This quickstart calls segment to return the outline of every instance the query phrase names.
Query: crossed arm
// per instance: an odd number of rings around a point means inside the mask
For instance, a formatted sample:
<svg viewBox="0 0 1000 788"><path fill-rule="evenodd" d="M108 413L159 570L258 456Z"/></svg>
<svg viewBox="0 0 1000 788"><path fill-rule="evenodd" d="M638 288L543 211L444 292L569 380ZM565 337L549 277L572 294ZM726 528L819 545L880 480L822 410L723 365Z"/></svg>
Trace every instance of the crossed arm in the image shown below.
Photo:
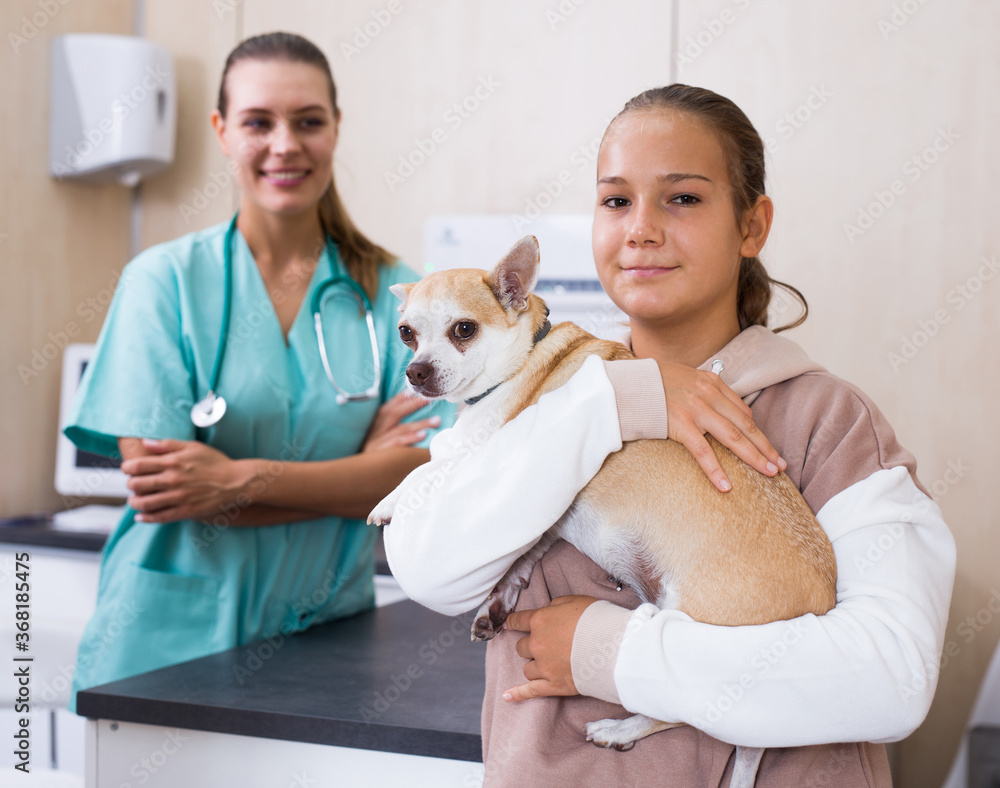
<svg viewBox="0 0 1000 788"><path fill-rule="evenodd" d="M402 394L382 405L359 454L332 460L308 462L282 461L257 458L231 459L218 450L198 441L167 440L155 441L129 437L119 438L123 472L129 475L130 505L138 512L137 519L151 524L186 519L209 521L223 514L234 526L262 526L300 521L331 515L364 520L371 508L414 468L428 460L429 451L411 446L425 437L425 430L439 425L436 417L408 423L401 419L427 404L425 400Z"/></svg>

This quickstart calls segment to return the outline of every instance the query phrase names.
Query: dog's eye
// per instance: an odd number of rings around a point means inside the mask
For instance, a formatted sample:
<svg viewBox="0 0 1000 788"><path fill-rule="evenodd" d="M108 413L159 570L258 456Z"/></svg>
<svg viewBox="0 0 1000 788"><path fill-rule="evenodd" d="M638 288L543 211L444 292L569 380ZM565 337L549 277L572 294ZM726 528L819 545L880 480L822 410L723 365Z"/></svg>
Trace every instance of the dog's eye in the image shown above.
<svg viewBox="0 0 1000 788"><path fill-rule="evenodd" d="M402 324L399 328L399 334L401 339L404 343L408 343L412 341L414 337L414 334L410 327Z"/></svg>
<svg viewBox="0 0 1000 788"><path fill-rule="evenodd" d="M455 324L453 331L454 336L459 339L465 340L470 338L475 334L477 327L475 323L470 321L462 321Z"/></svg>

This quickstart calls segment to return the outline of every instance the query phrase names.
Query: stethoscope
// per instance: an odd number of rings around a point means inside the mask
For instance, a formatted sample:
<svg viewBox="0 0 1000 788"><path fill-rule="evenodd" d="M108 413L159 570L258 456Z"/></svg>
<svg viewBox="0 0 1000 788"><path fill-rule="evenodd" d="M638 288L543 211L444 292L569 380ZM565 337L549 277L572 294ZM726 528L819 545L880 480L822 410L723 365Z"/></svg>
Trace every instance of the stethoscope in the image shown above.
<svg viewBox="0 0 1000 788"><path fill-rule="evenodd" d="M381 366L371 303L365 291L345 273L336 275L341 266L336 245L327 236L326 247L331 263L331 278L317 286L311 300L311 311L321 359L326 376L337 393L336 399L337 405L378 398L381 375ZM334 376L329 363L323 332L322 309L325 300L333 295L332 288L338 285L346 285L359 300L364 309L372 353L374 369L374 379L372 385L361 393L350 393L341 388ZM224 398L216 393L222 364L226 349L230 320L232 296L232 245L237 223L238 213L229 225L224 242L224 297L221 330L217 353L206 396L192 406L191 419L196 427L207 428L219 422L226 412L227 404Z"/></svg>

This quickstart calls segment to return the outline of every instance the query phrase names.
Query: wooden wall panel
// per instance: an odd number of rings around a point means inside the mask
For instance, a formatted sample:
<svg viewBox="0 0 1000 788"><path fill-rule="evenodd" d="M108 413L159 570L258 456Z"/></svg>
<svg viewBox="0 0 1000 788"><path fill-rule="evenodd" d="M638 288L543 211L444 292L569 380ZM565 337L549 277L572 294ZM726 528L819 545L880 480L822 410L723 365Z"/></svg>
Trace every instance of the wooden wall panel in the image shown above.
<svg viewBox="0 0 1000 788"><path fill-rule="evenodd" d="M49 62L51 37L73 32L133 33L133 0L103 0L99 3L31 0L10 0L0 5L0 138L0 270L3 276L0 332L3 375L0 381L0 516L60 507L53 483L62 351L67 341L93 341L97 337L115 281L128 256L130 190L117 185L95 186L57 182L48 175Z"/></svg>
<svg viewBox="0 0 1000 788"><path fill-rule="evenodd" d="M989 480L1000 456L995 438L1000 432L1000 415L988 402L1000 381L995 339L1000 331L1000 234L995 184L1000 176L995 144L1000 115L995 99L1000 85L1000 65L992 35L1000 25L998 6L969 0L945 4L881 2L828 3L730 0L680 0L678 34L679 80L712 88L738 102L768 142L769 190L776 204L775 222L763 258L774 276L798 286L810 301L811 317L790 334L819 362L867 392L893 424L901 443L917 455L919 476L938 502L958 544L958 570L947 635L950 644L933 707L924 725L896 748L896 783L903 788L939 788L948 770L983 673L1000 636L1000 616L994 615L1000 548L1000 503Z"/></svg>
<svg viewBox="0 0 1000 788"><path fill-rule="evenodd" d="M238 42L242 3L235 0L208 2L201 0L147 0L145 17L146 37L170 50L176 60L178 75L178 119L176 157L173 167L143 184L141 249L228 219L237 205L236 190L210 124L210 114L215 105L219 80L226 56Z"/></svg>

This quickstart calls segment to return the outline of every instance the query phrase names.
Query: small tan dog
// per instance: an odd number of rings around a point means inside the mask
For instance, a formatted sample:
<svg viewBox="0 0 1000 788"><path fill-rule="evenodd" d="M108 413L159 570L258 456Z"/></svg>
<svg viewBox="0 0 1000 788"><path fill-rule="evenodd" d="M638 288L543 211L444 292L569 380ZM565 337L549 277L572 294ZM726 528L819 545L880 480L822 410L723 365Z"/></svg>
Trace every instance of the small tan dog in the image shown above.
<svg viewBox="0 0 1000 788"><path fill-rule="evenodd" d="M631 441L606 459L600 471L535 547L514 564L479 611L473 630L474 639L490 639L511 611L537 560L558 538L564 538L613 576L631 585L645 602L654 602L662 609L679 609L700 622L730 626L759 624L829 611L836 603L836 565L830 541L794 485L783 473L768 479L710 438L711 444L734 487L727 494L717 491L684 446L671 440ZM530 235L517 243L492 270L462 269L433 273L418 283L392 286L391 291L401 299L400 337L416 354L406 371L411 388L423 397L469 403L459 418L480 420L482 429L496 430L546 393L564 384L591 354L609 360L635 357L620 343L599 340L570 322L549 328L547 306L532 290L537 280L539 257L537 241ZM587 738L602 746L629 749L638 738L678 725L637 715L625 720L604 720L587 725ZM388 524L399 497L400 487L373 510L368 522ZM421 468L434 472L434 460Z"/></svg>

